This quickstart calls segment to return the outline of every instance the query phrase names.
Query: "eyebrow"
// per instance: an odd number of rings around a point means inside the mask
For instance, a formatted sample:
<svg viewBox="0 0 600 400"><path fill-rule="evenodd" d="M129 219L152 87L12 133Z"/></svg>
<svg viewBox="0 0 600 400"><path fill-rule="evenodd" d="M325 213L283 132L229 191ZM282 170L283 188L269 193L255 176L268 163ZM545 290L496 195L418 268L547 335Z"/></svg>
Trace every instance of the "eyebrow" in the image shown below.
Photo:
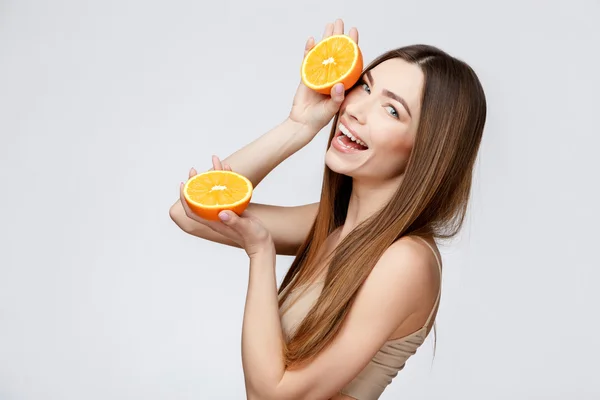
<svg viewBox="0 0 600 400"><path fill-rule="evenodd" d="M402 104L406 110L409 116L412 118L411 112L409 107L405 100L401 97L394 93L386 89L383 89L382 93L387 97L388 97ZM367 78L371 84L375 83L371 73L371 71L367 71L366 74Z"/></svg>

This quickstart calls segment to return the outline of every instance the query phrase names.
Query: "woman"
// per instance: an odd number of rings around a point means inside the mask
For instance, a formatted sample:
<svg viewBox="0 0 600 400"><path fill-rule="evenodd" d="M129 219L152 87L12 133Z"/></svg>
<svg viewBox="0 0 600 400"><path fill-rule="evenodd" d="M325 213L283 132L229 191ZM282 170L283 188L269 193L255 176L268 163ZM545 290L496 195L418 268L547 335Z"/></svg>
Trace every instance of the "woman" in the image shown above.
<svg viewBox="0 0 600 400"><path fill-rule="evenodd" d="M418 45L387 52L367 66L360 81L345 93L340 86L333 87L330 96L319 95L300 84L289 117L279 126L222 161L213 156L213 168L233 170L247 176L255 186L281 162L308 143L333 117L320 203L292 207L280 207L251 203L242 216L222 211L219 222L203 221L188 209L182 196L170 209L171 218L188 234L245 249L251 261L242 334L242 357L247 393L249 399L376 399L427 337L437 313L441 284L441 261L434 239L453 237L461 227L469 197L472 173L486 118L486 101L480 82L470 67L434 47ZM275 254L297 256L278 290L276 286ZM345 33L342 20L327 25L324 36ZM352 28L348 35L358 42L357 30ZM316 44L309 38L305 52Z"/></svg>

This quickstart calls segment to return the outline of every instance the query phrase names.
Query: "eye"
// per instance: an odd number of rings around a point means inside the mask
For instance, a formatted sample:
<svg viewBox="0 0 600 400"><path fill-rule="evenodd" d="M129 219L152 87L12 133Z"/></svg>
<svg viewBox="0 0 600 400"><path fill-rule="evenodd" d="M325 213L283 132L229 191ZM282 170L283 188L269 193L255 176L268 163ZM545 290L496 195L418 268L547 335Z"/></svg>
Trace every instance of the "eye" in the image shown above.
<svg viewBox="0 0 600 400"><path fill-rule="evenodd" d="M370 94L371 93L371 89L370 88L366 82L363 82L361 85L361 86L366 92Z"/></svg>
<svg viewBox="0 0 600 400"><path fill-rule="evenodd" d="M399 115L397 111L393 106L389 105L385 107L391 115L396 118L399 118Z"/></svg>

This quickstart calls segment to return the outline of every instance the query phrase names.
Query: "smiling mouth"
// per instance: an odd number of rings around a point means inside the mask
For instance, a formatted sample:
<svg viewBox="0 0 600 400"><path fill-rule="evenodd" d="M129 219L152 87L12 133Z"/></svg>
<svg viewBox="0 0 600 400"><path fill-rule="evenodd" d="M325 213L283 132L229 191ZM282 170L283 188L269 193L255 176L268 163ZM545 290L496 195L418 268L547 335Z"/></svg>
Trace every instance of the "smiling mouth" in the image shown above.
<svg viewBox="0 0 600 400"><path fill-rule="evenodd" d="M335 140L344 148L348 150L361 151L367 150L368 148L367 144L363 141L352 134L346 126L341 123L340 122L338 131L333 139Z"/></svg>

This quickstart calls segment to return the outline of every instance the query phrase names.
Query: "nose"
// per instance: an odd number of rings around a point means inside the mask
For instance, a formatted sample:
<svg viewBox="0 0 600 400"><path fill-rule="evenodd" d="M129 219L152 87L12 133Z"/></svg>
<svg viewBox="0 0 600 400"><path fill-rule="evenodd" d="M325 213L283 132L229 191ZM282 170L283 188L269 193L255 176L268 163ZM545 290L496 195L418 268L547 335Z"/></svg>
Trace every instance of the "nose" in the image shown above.
<svg viewBox="0 0 600 400"><path fill-rule="evenodd" d="M347 103L345 109L345 114L351 119L362 125L366 124L368 112L371 106L371 100L375 96L364 95L362 96L358 95L347 99Z"/></svg>

